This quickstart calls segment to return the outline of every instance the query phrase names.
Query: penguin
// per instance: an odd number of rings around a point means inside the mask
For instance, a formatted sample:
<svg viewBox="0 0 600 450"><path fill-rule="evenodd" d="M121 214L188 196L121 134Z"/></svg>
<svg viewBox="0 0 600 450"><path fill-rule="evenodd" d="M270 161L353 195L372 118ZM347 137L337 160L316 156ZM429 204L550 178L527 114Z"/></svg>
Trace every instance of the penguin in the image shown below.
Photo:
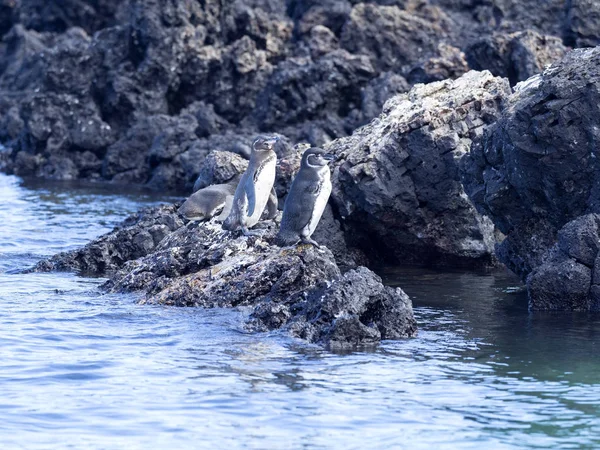
<svg viewBox="0 0 600 450"><path fill-rule="evenodd" d="M222 222L230 213L235 191L241 177L241 175L237 175L226 183L213 185L200 189L195 192L183 203L178 212L191 221L201 221L210 219L218 214L217 220Z"/></svg>
<svg viewBox="0 0 600 450"><path fill-rule="evenodd" d="M260 220L266 205L268 209L268 218L273 219L277 213L277 198L274 187L277 157L274 151L274 147L279 138L260 136L253 141L248 168L241 177L234 195L231 211L223 223L223 229L231 231L241 229L244 235L251 236L261 234L256 232L248 231Z"/></svg>
<svg viewBox="0 0 600 450"><path fill-rule="evenodd" d="M280 246L291 246L300 242L313 245L319 249L320 245L311 238L321 218L328 201L332 188L330 170L327 163L333 159L333 155L325 153L321 148L310 148L304 152L301 162L301 167L292 184L284 205L280 229L275 239L275 243Z"/></svg>

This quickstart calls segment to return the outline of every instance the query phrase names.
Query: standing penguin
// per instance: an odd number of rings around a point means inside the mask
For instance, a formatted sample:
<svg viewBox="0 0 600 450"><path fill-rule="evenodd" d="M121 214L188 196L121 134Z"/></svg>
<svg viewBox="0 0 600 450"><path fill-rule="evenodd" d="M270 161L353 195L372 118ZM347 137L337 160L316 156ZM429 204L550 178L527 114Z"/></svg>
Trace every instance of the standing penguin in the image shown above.
<svg viewBox="0 0 600 450"><path fill-rule="evenodd" d="M268 205L269 218L273 218L277 213L277 197L273 187L275 179L277 158L274 149L274 145L278 141L278 137L270 137L258 136L253 143L248 167L242 176L236 189L230 214L223 223L223 229L231 231L241 229L245 236L258 234L247 230L259 222L266 205Z"/></svg>
<svg viewBox="0 0 600 450"><path fill-rule="evenodd" d="M289 246L300 242L320 247L311 237L321 218L331 193L332 187L328 162L333 159L333 155L327 154L321 148L310 148L304 152L301 162L301 167L292 184L284 205L283 214L280 229L274 241L280 246Z"/></svg>
<svg viewBox="0 0 600 450"><path fill-rule="evenodd" d="M195 192L183 203L178 212L191 221L197 221L208 220L219 214L217 220L222 222L230 213L236 188L242 175L237 175L226 183L213 185L200 189Z"/></svg>

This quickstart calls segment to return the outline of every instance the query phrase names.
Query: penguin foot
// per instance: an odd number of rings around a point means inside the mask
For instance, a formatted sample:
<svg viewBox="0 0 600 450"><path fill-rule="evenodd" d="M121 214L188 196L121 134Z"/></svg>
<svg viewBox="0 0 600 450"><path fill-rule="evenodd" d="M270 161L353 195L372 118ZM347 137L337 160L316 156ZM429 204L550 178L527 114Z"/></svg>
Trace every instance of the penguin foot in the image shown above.
<svg viewBox="0 0 600 450"><path fill-rule="evenodd" d="M309 237L303 237L302 236L301 241L304 244L308 244L312 245L316 248L319 249L321 248L319 244L315 241Z"/></svg>
<svg viewBox="0 0 600 450"><path fill-rule="evenodd" d="M258 237L262 237L263 233L264 235L264 230L250 230L246 227L242 227L241 229L244 236L251 237L253 236Z"/></svg>

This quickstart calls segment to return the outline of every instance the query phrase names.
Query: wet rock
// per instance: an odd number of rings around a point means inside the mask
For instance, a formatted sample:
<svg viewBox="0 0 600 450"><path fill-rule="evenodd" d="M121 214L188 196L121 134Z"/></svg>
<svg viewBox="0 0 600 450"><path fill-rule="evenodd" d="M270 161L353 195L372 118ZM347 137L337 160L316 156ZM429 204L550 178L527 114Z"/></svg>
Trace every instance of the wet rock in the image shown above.
<svg viewBox="0 0 600 450"><path fill-rule="evenodd" d="M584 311L591 310L591 306L595 306L594 301L590 296L591 282L591 269L570 259L553 260L536 268L528 278L527 286L529 295L531 309L538 310L561 310Z"/></svg>
<svg viewBox="0 0 600 450"><path fill-rule="evenodd" d="M515 232L505 237L501 242L496 245L495 252L498 259L525 282L529 274L536 267L542 264L551 248L556 244L556 229L550 224L545 221L534 220L521 223L515 227Z"/></svg>
<svg viewBox="0 0 600 450"><path fill-rule="evenodd" d="M333 349L343 349L376 344L382 339L400 339L416 335L417 328L412 313L412 303L406 294L399 288L383 286L379 277L364 267L350 271L331 283L311 292L301 304L292 309L300 308L292 318L290 328L293 334L309 341L322 343Z"/></svg>
<svg viewBox="0 0 600 450"><path fill-rule="evenodd" d="M105 275L121 268L127 261L142 257L152 252L165 236L183 226L183 220L177 213L176 205L169 205L156 208L147 208L129 217L112 231L91 242L82 248L68 252L60 253L47 260L41 261L31 270L37 272L62 271L74 271L89 275Z"/></svg>
<svg viewBox="0 0 600 450"><path fill-rule="evenodd" d="M470 66L476 70L488 69L495 75L509 78L512 85L525 80L541 72L549 65L561 59L567 51L560 38L552 36L543 36L531 30L506 34L497 33L487 37L469 47L467 51L467 58Z"/></svg>
<svg viewBox="0 0 600 450"><path fill-rule="evenodd" d="M473 71L456 80L415 86L409 93L397 96L387 101L382 115L347 138L339 139L325 148L338 156L333 177L333 201L342 218L350 244L363 249L368 255L393 261L434 264L486 265L491 263L495 239L491 222L478 214L464 193L460 180L458 162L479 141L485 127L496 120L510 91L507 82L486 72Z"/></svg>
<svg viewBox="0 0 600 450"><path fill-rule="evenodd" d="M537 301L537 294L544 291L542 274L574 274L580 280L585 270L578 266L590 263L597 248L595 225L587 219L580 221L579 217L599 210L600 194L598 187L597 141L599 137L600 48L575 50L538 76L518 85L499 121L487 130L483 145L476 147L463 161L463 178L466 191L479 210L490 217L511 243L509 252L498 252L499 259L512 268L518 259L528 262L517 271L524 280L536 273L536 282L529 282L531 307L559 309L583 308L580 291L574 292L575 297L566 296L563 304L556 298L553 307L545 294ZM559 258L559 267L552 269L552 262L548 262L558 238L558 250L574 264L565 265ZM543 255L532 258L528 255L537 242L541 243L535 254ZM559 292L564 293L575 285L569 284ZM539 229L545 230L539 237Z"/></svg>
<svg viewBox="0 0 600 450"><path fill-rule="evenodd" d="M540 263L532 269L526 280L530 302L530 308L536 310L573 310L577 311L600 310L600 296L600 261L599 257L600 241L600 214L586 214L567 223L558 231L555 245L548 249Z"/></svg>
<svg viewBox="0 0 600 450"><path fill-rule="evenodd" d="M129 262L105 286L111 290L147 290L146 302L183 306L226 307L255 304L267 296L272 300L281 300L307 289L322 280L330 280L339 276L339 271L330 252L326 250L321 252L309 246L280 250L267 243L275 229L271 226L265 230L265 239L254 238L250 239L224 231L219 224L209 222L183 228L168 236L153 253L142 259Z"/></svg>

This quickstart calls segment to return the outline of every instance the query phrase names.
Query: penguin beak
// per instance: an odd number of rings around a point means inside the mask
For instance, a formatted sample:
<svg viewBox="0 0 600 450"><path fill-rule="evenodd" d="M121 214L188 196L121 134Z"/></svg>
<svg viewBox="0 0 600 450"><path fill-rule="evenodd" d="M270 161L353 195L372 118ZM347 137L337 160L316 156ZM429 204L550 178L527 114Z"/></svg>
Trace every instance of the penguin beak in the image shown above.
<svg viewBox="0 0 600 450"><path fill-rule="evenodd" d="M322 155L323 159L324 159L330 162L334 160L335 159L335 155L327 153Z"/></svg>
<svg viewBox="0 0 600 450"><path fill-rule="evenodd" d="M272 138L271 138L265 142L268 146L273 147L278 141L279 143L280 138L278 137L274 137Z"/></svg>

